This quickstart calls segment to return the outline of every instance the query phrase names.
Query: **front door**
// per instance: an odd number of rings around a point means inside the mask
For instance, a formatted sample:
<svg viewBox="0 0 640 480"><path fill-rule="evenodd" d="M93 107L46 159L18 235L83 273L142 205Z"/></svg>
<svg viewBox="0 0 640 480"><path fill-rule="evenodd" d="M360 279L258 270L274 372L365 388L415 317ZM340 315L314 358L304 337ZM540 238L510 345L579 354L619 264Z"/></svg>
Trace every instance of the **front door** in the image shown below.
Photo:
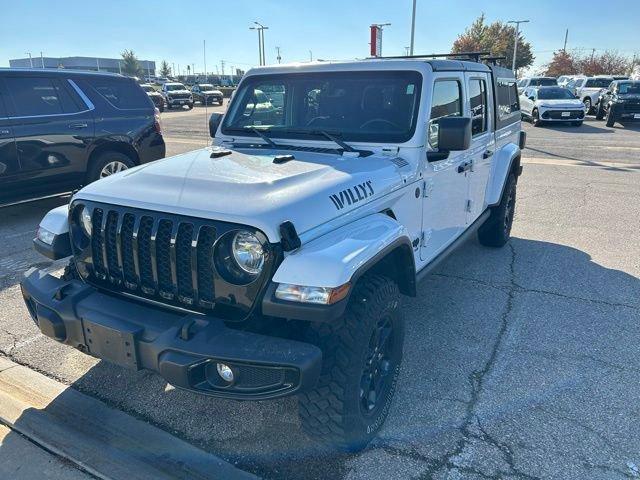
<svg viewBox="0 0 640 480"><path fill-rule="evenodd" d="M485 208L485 196L492 166L494 159L495 141L492 123L492 111L490 107L493 103L489 77L488 73L471 72L466 74L466 81L470 110L468 114L472 120L472 140L469 154L472 167L467 174L469 181L469 202L467 210L467 224L471 224L481 215Z"/></svg>
<svg viewBox="0 0 640 480"><path fill-rule="evenodd" d="M6 91L3 84L2 79L0 79L0 204L13 196L13 191L16 185L16 180L20 167L18 159L12 123L8 116L7 110L5 106L6 96Z"/></svg>
<svg viewBox="0 0 640 480"><path fill-rule="evenodd" d="M22 184L25 189L33 193L55 191L66 185L75 186L82 183L85 174L89 147L94 135L93 113L89 108L61 77L26 76L7 76L5 81L12 103L14 133L23 180Z"/></svg>
<svg viewBox="0 0 640 480"><path fill-rule="evenodd" d="M423 237L421 243L421 260L429 262L461 234L466 225L466 212L468 196L468 186L467 171L468 151L450 152L447 158L426 163L423 175L425 181L423 215ZM439 72L434 74L434 81L427 138L429 150L438 151L438 122L440 118L451 116L463 116L465 111L465 78L462 72Z"/></svg>

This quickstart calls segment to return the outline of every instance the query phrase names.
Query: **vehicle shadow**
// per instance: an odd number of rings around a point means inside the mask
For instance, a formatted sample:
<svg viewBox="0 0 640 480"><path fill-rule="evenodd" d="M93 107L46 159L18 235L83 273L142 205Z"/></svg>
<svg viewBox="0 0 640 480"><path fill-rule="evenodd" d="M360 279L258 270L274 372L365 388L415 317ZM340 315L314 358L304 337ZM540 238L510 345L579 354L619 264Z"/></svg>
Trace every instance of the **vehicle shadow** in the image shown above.
<svg viewBox="0 0 640 480"><path fill-rule="evenodd" d="M403 311L407 324L404 361L394 404L381 434L362 455L328 454L301 431L295 398L255 402L243 402L215 399L175 389L153 372L132 371L101 361L71 382L73 387L162 428L249 471L272 478L342 478L372 455L398 454L385 461L401 462L404 454L434 458L457 442L476 416L481 417L486 430L516 415L526 418L543 405L552 408L560 398L570 398L601 431L616 431L611 411L602 410L604 404L589 404L588 398L594 394L628 397L638 391L620 392L618 386L603 394L602 377L568 359L592 356L601 357L604 350L630 368L640 370L640 362L634 346L640 318L620 315L615 305L627 305L640 310L640 279L624 272L597 264L586 252L567 246L541 241L513 238L505 249L489 249L471 241L419 285L417 298L404 299ZM583 435L578 426L548 422L537 436L534 431L527 440L544 456L553 454L544 439L551 436L561 443ZM47 341L64 366L86 357L72 349ZM520 371L519 355L535 350L555 359L551 369L544 358L526 357L529 370ZM613 449L635 444L622 434L608 439ZM566 469L580 462L569 453L555 460L567 462ZM519 435L518 425L504 431L504 436ZM518 387L502 393L501 387L515 382ZM28 416L16 422L30 422ZM55 401L45 409L56 408ZM25 308L23 321L29 318Z"/></svg>
<svg viewBox="0 0 640 480"><path fill-rule="evenodd" d="M544 123L542 126L543 129L548 129L558 131L562 131L579 134L591 134L596 133L601 134L605 133L609 134L613 133L611 129L607 127L603 121L601 126L595 126L599 125L594 122L584 123L579 127L568 124L552 123Z"/></svg>

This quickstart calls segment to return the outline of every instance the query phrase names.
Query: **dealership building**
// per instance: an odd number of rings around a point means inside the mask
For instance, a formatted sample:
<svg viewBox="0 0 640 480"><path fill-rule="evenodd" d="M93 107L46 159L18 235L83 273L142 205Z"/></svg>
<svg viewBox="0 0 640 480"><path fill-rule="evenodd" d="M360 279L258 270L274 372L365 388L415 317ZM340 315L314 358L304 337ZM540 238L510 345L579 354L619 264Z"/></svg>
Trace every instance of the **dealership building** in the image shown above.
<svg viewBox="0 0 640 480"><path fill-rule="evenodd" d="M89 57L42 57L38 56L31 58L10 59L9 62L11 68L60 68L89 71L102 71L115 73L119 73L123 64L123 59ZM155 62L147 60L138 60L144 72L145 76L155 76Z"/></svg>

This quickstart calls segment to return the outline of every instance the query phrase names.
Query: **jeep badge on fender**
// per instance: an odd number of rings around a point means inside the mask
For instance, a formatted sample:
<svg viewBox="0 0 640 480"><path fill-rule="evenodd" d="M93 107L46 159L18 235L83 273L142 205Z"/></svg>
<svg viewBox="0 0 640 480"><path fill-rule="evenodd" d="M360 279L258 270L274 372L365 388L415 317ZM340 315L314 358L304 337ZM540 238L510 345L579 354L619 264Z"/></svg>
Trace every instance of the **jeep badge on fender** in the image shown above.
<svg viewBox="0 0 640 480"><path fill-rule="evenodd" d="M257 401L297 394L302 427L310 435L337 448L351 451L365 447L383 426L392 402L401 367L405 329L400 296L416 296L417 282L473 234L486 246L501 247L509 241L525 139L520 127L520 109L513 71L482 62L479 54L469 54L468 59L380 58L341 63L327 62L254 68L244 76L224 116L215 112L208 123L215 147L202 149L111 175L76 192L69 205L54 209L42 220L35 243L36 250L54 259L71 257L61 279L33 269L21 284L26 306L42 333L70 346L128 368L153 370L176 387L215 397ZM165 92L173 104L192 103L177 85L168 84Z"/></svg>

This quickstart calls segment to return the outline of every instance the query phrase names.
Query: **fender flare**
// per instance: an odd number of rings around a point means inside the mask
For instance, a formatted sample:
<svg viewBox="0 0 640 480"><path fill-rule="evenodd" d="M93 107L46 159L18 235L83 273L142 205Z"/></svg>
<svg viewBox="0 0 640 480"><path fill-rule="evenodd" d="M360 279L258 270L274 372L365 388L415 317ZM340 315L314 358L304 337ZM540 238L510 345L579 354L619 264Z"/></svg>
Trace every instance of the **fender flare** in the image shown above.
<svg viewBox="0 0 640 480"><path fill-rule="evenodd" d="M401 293L412 296L416 295L416 274L412 243L406 228L394 219L382 213L377 213L362 218L313 240L286 256L276 271L263 299L262 308L264 314L283 318L314 321L332 321L343 314L349 299L348 297L333 305L319 305L280 301L273 296L278 283L324 287L338 287L347 283L355 284L362 275L371 271L388 275L397 282Z"/></svg>
<svg viewBox="0 0 640 480"><path fill-rule="evenodd" d="M515 170L516 178L521 174L521 150L517 145L510 143L501 148L495 158L492 168L490 180L487 186L487 191L485 195L487 206L491 207L500 203L506 181L510 172Z"/></svg>

